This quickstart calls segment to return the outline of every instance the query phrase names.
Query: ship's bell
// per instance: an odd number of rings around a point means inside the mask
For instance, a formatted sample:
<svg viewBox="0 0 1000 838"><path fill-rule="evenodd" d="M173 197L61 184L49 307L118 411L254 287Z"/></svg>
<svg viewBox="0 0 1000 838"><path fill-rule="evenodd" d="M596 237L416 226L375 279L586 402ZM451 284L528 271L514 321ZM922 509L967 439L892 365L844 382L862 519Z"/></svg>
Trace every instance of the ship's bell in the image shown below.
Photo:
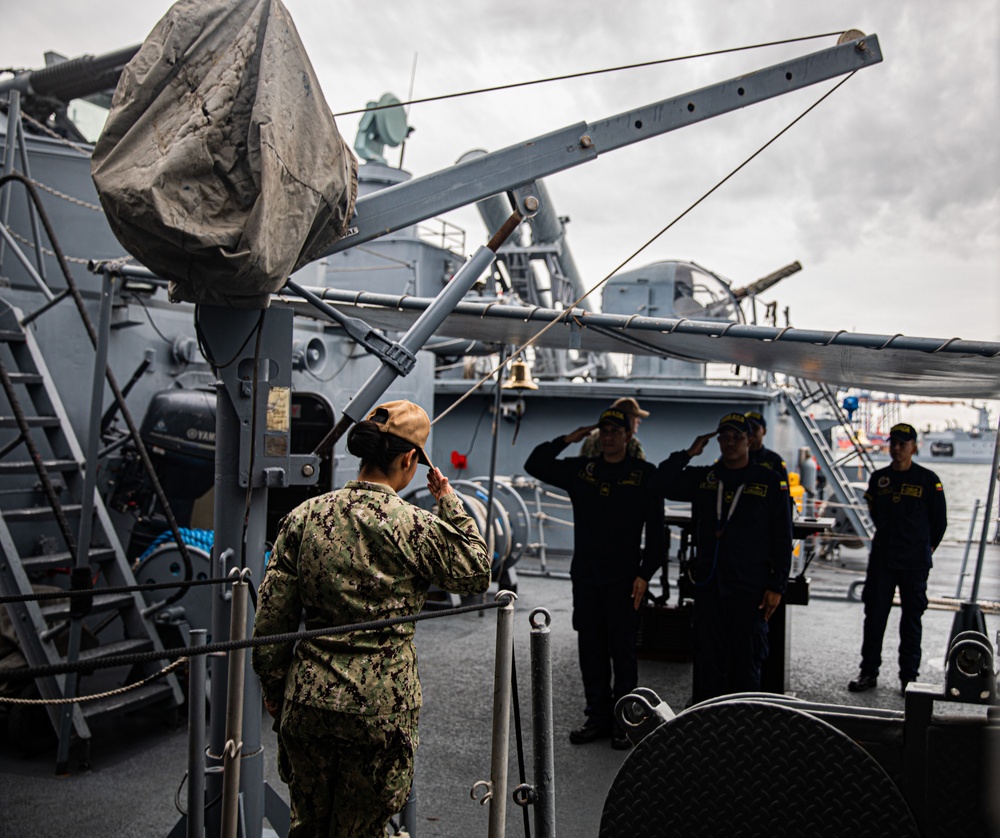
<svg viewBox="0 0 1000 838"><path fill-rule="evenodd" d="M509 378L502 384L502 389L506 390L510 389L521 390L538 390L538 385L533 381L530 368L524 360L511 362L509 372Z"/></svg>

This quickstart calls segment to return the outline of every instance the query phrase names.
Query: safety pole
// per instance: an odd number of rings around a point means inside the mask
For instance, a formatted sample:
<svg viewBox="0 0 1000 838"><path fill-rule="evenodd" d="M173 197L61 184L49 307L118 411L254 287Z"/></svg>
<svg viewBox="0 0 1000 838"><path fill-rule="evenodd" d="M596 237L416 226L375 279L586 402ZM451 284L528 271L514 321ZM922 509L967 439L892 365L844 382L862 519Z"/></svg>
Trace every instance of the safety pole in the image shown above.
<svg viewBox="0 0 1000 838"><path fill-rule="evenodd" d="M500 350L499 357L500 361L498 365L496 387L494 394L494 412L492 426L490 464L488 480L486 515L487 534L485 535L491 563L496 555L496 527L493 519L495 500L495 483L500 414L502 402L502 386L503 372L507 355L507 349L504 345ZM501 555L500 560L501 567L507 557Z"/></svg>
<svg viewBox="0 0 1000 838"><path fill-rule="evenodd" d="M417 804L416 775L410 785L411 787L410 792L406 801L400 814L400 827L409 838L417 838L418 834L417 819Z"/></svg>
<svg viewBox="0 0 1000 838"><path fill-rule="evenodd" d="M190 644L192 651L188 663L190 681L188 699L188 729L189 733L186 832L187 838L204 838L205 777L206 766L205 739L206 656L198 653L198 648L206 643L207 629L191 629L190 634Z"/></svg>
<svg viewBox="0 0 1000 838"><path fill-rule="evenodd" d="M239 827L240 762L241 758L245 668L247 649L240 649L229 652L228 687L226 709L226 740L223 757L222 838L236 838ZM230 629L230 640L241 641L246 639L248 587L246 582L241 578L233 583Z"/></svg>
<svg viewBox="0 0 1000 838"><path fill-rule="evenodd" d="M511 678L513 651L513 617L516 595L509 591L501 591L495 596L498 602L506 597L506 604L497 609L497 625L492 740L490 791L490 807L488 823L488 838L504 838L506 805L511 692Z"/></svg>
<svg viewBox="0 0 1000 838"><path fill-rule="evenodd" d="M984 519L977 557L977 564L970 601L976 603L978 599L978 594L988 535L990 514L989 510L992 510L998 478L1000 471L1000 421L999 419L997 433L994 443L994 448L986 506L987 511L984 515Z"/></svg>
<svg viewBox="0 0 1000 838"><path fill-rule="evenodd" d="M534 818L536 838L555 838L555 782L553 748L553 720L552 707L550 625L552 617L545 608L535 608L528 617L531 627L530 639L534 776Z"/></svg>
<svg viewBox="0 0 1000 838"><path fill-rule="evenodd" d="M981 500L977 498L974 503L968 536L964 551L963 558L956 588L955 598L960 598L966 572L968 559L973 538Z"/></svg>

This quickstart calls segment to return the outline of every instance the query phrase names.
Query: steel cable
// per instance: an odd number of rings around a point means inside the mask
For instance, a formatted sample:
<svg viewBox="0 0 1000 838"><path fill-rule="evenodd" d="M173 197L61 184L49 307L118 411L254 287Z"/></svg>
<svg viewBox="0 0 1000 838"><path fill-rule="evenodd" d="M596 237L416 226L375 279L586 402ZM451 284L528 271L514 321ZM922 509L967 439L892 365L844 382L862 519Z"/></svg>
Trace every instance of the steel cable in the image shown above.
<svg viewBox="0 0 1000 838"><path fill-rule="evenodd" d="M661 65L695 59L734 53L773 46L789 44L842 35L840 31L756 44L653 60L595 70L583 71L521 82L517 82L408 100L409 101L334 113L335 117L360 114L399 107L409 107L415 104L421 104L486 93L514 89L548 83Z"/></svg>
<svg viewBox="0 0 1000 838"><path fill-rule="evenodd" d="M91 673L96 670L163 660L173 660L194 655L207 655L236 650L298 641L365 631L375 631L405 623L413 623L450 616L505 607L509 597L500 595L493 603L482 603L443 610L345 625L250 638L238 641L220 641L193 647L174 648L112 656L100 659L45 665L10 671L0 671L0 682L31 679L70 673Z"/></svg>

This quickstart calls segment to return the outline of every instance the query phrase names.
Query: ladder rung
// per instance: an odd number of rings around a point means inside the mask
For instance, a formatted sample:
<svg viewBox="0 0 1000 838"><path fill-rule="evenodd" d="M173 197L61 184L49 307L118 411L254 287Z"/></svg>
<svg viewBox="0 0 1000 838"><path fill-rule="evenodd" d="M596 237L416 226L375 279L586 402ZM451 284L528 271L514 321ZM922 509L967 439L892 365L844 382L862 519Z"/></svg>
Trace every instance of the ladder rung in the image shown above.
<svg viewBox="0 0 1000 838"><path fill-rule="evenodd" d="M25 417L25 421L29 427L60 427L60 422L57 416L32 416ZM12 416L0 416L0 428L19 428L18 422L16 418Z"/></svg>
<svg viewBox="0 0 1000 838"><path fill-rule="evenodd" d="M2 512L3 518L8 522L28 522L50 520L56 517L53 510L49 505L29 508L13 509ZM81 512L81 504L68 504L61 507L62 511L68 515L75 515Z"/></svg>
<svg viewBox="0 0 1000 838"><path fill-rule="evenodd" d="M5 474L15 474L34 473L36 470L34 462L30 461L17 461L15 462L0 462L0 475ZM77 470L81 467L75 460L43 460L43 464L46 470L50 472L68 472Z"/></svg>
<svg viewBox="0 0 1000 838"><path fill-rule="evenodd" d="M146 651L154 647L150 638L130 638L110 643L101 645L92 649L82 650L79 655L79 660L83 661L92 660L99 660L110 657Z"/></svg>
<svg viewBox="0 0 1000 838"><path fill-rule="evenodd" d="M37 556L22 558L21 563L26 571L42 571L60 568L70 568L73 564L76 558L67 551ZM109 547L92 547L88 554L88 558L91 564L98 564L106 562L115 558L114 548Z"/></svg>
<svg viewBox="0 0 1000 838"><path fill-rule="evenodd" d="M111 611L120 610L134 605L134 600L131 594L103 594L95 593L93 600L92 613L101 613ZM70 618L70 605L68 601L42 606L41 610L42 614L46 619L53 621Z"/></svg>
<svg viewBox="0 0 1000 838"><path fill-rule="evenodd" d="M12 383L16 384L31 385L39 384L43 383L43 378L39 373L29 372L9 372L8 375Z"/></svg>
<svg viewBox="0 0 1000 838"><path fill-rule="evenodd" d="M0 329L0 342L6 342L10 343L15 342L24 342L25 338L24 334L20 331Z"/></svg>

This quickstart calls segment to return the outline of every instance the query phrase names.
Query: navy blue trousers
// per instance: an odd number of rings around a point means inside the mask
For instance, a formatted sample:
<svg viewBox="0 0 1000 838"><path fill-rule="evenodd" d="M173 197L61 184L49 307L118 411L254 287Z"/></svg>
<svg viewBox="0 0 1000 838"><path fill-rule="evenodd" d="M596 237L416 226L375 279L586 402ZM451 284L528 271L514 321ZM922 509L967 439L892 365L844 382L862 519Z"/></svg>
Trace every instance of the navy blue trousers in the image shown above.
<svg viewBox="0 0 1000 838"><path fill-rule="evenodd" d="M762 666L769 653L768 626L759 607L762 596L739 591L722 594L714 583L696 589L693 625L694 655L693 678L693 703L718 696L739 692L760 692Z"/></svg>
<svg viewBox="0 0 1000 838"><path fill-rule="evenodd" d="M863 598L865 613L863 634L861 671L862 675L877 676L881 667L883 638L895 591L898 586L901 605L899 659L899 676L902 681L917 680L921 658L922 616L928 604L926 591L929 569L895 569L884 566L883 562L870 559L865 580Z"/></svg>
<svg viewBox="0 0 1000 838"><path fill-rule="evenodd" d="M632 581L612 583L604 585L581 584L573 581L573 626L578 634L578 653L586 703L585 710L589 723L602 727L611 727L614 706L618 699L634 690L638 681L638 668L636 654L636 642L638 616L632 601Z"/></svg>

